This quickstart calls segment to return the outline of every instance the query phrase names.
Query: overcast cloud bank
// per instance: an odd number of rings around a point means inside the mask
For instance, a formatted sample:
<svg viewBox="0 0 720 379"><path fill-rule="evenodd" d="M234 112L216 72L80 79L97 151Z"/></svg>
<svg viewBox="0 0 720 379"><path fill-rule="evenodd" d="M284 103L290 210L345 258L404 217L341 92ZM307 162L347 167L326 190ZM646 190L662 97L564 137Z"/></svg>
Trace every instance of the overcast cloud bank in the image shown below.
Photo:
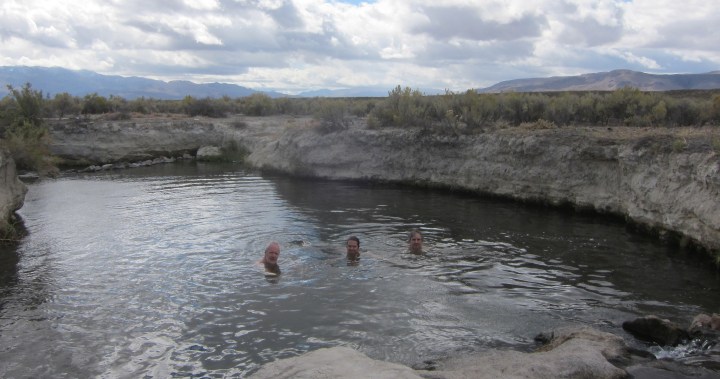
<svg viewBox="0 0 720 379"><path fill-rule="evenodd" d="M331 89L367 86L391 88L397 85L458 90L486 87L504 80L609 71L621 68L653 73L702 73L720 69L719 31L720 15L714 2L690 0L679 2L667 0L607 1L556 0L444 1L427 0L350 2L314 0L178 0L142 1L5 0L0 5L0 66L57 66L72 69L85 69L108 75L139 76L167 81L222 82L291 93L324 88Z"/></svg>

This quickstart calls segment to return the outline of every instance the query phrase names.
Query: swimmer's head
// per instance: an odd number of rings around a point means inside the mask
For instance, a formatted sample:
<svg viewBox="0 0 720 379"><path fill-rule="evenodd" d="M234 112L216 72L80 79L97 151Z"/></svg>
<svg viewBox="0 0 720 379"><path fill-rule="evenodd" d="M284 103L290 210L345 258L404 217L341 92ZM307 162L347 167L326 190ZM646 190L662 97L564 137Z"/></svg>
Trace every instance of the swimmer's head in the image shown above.
<svg viewBox="0 0 720 379"><path fill-rule="evenodd" d="M264 254L263 263L273 265L277 265L279 257L280 251L280 247L279 243L275 242L271 242L266 248Z"/></svg>
<svg viewBox="0 0 720 379"><path fill-rule="evenodd" d="M415 253L422 253L422 245L423 239L422 235L419 230L412 230L409 234L408 239L410 252Z"/></svg>
<svg viewBox="0 0 720 379"><path fill-rule="evenodd" d="M348 259L355 259L359 256L359 252L360 242L359 238L355 236L351 236L347 239L346 243L347 255Z"/></svg>

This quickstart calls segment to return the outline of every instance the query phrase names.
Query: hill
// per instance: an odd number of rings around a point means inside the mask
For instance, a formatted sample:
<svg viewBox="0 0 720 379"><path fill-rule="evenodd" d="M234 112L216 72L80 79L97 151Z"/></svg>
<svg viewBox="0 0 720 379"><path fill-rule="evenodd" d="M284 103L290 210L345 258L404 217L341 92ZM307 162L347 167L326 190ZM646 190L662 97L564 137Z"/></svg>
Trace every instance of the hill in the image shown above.
<svg viewBox="0 0 720 379"><path fill-rule="evenodd" d="M188 95L197 98L229 96L233 98L248 96L255 93L264 93L272 97L284 97L289 95L277 92L257 90L228 83L196 83L188 81L172 81L168 82L139 77L130 77L103 75L87 70L72 70L56 67L0 66L0 98L7 94L6 83L17 88L28 82L35 88L50 96L64 92L80 97L94 93L104 96L114 95L129 99L144 97L159 99L181 99ZM645 91L691 90L700 89L720 89L720 71L698 74L651 74L628 70L616 70L608 72L593 73L574 76L562 76L543 78L532 78L504 81L478 91L491 93L512 91L519 92L586 91L610 91L629 86ZM323 89L299 93L297 97L386 97L390 88L368 87L356 87L347 89L331 90ZM425 88L422 93L431 95L444 92Z"/></svg>
<svg viewBox="0 0 720 379"><path fill-rule="evenodd" d="M720 89L720 70L702 74L651 74L628 70L613 70L615 71L586 74L575 76L561 76L545 78L533 78L504 81L481 90L488 93L513 91L518 92L582 91L610 91L626 87L633 87L645 91L659 91L705 89Z"/></svg>
<svg viewBox="0 0 720 379"><path fill-rule="evenodd" d="M129 99L144 97L159 99L181 99L189 95L197 98L230 96L234 98L248 96L254 93L262 92L274 97L287 96L281 93L258 91L248 88L232 84L220 83L210 83L200 84L187 81L172 81L168 82L139 77L128 77L103 75L87 70L72 70L56 67L2 66L0 70L0 98L8 93L6 85L9 84L17 88L28 82L35 88L51 96L64 92L80 97L94 93L104 96L114 95Z"/></svg>

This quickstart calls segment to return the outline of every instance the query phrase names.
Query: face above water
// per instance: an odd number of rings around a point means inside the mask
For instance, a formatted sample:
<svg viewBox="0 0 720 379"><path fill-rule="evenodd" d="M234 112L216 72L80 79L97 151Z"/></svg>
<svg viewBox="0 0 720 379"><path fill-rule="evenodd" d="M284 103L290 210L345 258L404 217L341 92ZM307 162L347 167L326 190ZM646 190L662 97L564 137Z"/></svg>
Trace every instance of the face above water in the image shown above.
<svg viewBox="0 0 720 379"><path fill-rule="evenodd" d="M348 256L357 256L359 253L359 246L357 242L357 241L352 240L348 240L346 245L347 253Z"/></svg>
<svg viewBox="0 0 720 379"><path fill-rule="evenodd" d="M421 236L417 234L413 234L410 238L409 245L410 250L413 251L421 251L422 249L422 236Z"/></svg>
<svg viewBox="0 0 720 379"><path fill-rule="evenodd" d="M280 252L278 247L272 246L265 253L265 262L269 264L277 264Z"/></svg>

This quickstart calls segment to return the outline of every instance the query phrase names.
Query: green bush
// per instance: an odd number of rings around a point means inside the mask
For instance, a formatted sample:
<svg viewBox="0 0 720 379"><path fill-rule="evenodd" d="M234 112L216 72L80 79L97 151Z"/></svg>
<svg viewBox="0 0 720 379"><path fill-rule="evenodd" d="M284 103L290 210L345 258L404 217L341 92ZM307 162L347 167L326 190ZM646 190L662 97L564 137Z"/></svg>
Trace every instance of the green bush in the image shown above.
<svg viewBox="0 0 720 379"><path fill-rule="evenodd" d="M60 119L66 116L79 114L81 110L81 106L79 100L66 92L56 94L54 98L49 102L49 106L51 111L50 113L56 116Z"/></svg>
<svg viewBox="0 0 720 379"><path fill-rule="evenodd" d="M350 124L348 113L347 105L345 101L338 99L326 99L320 103L316 111L315 116L320 122L320 131L324 133L334 132L344 130L348 128Z"/></svg>
<svg viewBox="0 0 720 379"><path fill-rule="evenodd" d="M83 100L81 114L102 114L110 112L111 108L110 104L107 99L103 96L98 95L97 93L93 93L85 96Z"/></svg>
<svg viewBox="0 0 720 379"><path fill-rule="evenodd" d="M388 93L388 98L376 105L375 106L369 116L380 126L423 127L427 127L434 121L438 121L437 117L431 117L437 113L432 111L432 105L429 97L424 96L419 90L413 90L409 87L403 88L399 85Z"/></svg>
<svg viewBox="0 0 720 379"><path fill-rule="evenodd" d="M675 152L681 152L685 150L687 148L688 144L686 140L682 139L677 139L673 142L672 146L672 150Z"/></svg>
<svg viewBox="0 0 720 379"><path fill-rule="evenodd" d="M270 115L275 114L275 105L273 99L267 95L262 93L255 93L247 97L243 98L243 102L242 107L243 111L242 113L252 116L266 116Z"/></svg>
<svg viewBox="0 0 720 379"><path fill-rule="evenodd" d="M4 102L5 108L3 114L5 144L14 159L18 169L36 171L44 175L54 174L57 170L49 153L49 132L43 121L44 103L42 92L33 90L30 84L26 83L20 90L16 89L11 86L7 86L10 92L8 100Z"/></svg>
<svg viewBox="0 0 720 379"><path fill-rule="evenodd" d="M188 95L183 101L184 113L192 117L201 116L217 118L226 116L226 104L214 100L210 98L196 99Z"/></svg>

